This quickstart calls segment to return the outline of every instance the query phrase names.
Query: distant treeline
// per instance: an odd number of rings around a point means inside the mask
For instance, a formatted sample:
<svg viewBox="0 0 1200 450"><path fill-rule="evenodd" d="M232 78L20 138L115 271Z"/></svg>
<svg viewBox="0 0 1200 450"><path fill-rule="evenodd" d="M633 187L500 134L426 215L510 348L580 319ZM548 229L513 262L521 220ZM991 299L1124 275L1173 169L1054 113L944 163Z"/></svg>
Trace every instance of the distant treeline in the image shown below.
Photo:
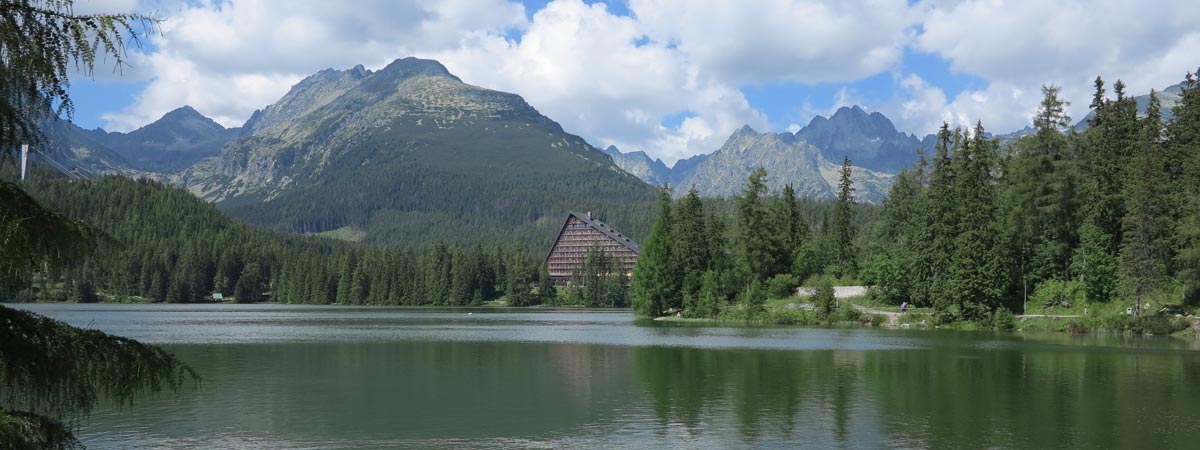
<svg viewBox="0 0 1200 450"><path fill-rule="evenodd" d="M214 208L185 191L152 181L113 177L74 181L41 173L22 187L44 206L89 225L97 236L95 248L86 256L37 277L30 277L0 288L0 298L19 301L83 301L112 300L190 302L209 300L215 292L242 302L269 301L324 304L459 305L476 304L504 297L513 305L540 303L554 292L539 261L517 243L464 247L437 242L423 246L374 247L320 238L284 234L233 221Z"/></svg>

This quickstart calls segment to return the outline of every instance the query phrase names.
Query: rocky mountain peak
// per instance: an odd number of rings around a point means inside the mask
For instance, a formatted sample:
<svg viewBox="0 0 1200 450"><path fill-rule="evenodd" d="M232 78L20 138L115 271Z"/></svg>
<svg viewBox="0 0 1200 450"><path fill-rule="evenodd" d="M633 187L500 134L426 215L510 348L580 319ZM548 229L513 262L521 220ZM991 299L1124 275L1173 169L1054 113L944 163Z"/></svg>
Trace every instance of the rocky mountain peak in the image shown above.
<svg viewBox="0 0 1200 450"><path fill-rule="evenodd" d="M377 72L377 76L381 75L385 75L391 78L400 79L421 75L446 77L461 82L459 78L450 73L446 67L436 60L423 59L412 57L408 57L395 60Z"/></svg>

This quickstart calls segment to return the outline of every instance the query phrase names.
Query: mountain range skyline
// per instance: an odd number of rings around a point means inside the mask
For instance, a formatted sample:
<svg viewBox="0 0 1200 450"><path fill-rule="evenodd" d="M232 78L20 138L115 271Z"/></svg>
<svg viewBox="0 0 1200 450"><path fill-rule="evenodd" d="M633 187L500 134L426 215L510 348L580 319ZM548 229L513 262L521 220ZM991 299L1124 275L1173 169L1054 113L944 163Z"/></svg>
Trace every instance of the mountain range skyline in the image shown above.
<svg viewBox="0 0 1200 450"><path fill-rule="evenodd" d="M889 117L899 129L921 135L935 132L943 120L967 127L981 119L989 129L1004 132L1022 128L1037 108L1041 84L1061 84L1071 117L1084 117L1091 97L1090 82L1098 75L1111 82L1122 78L1133 93L1170 85L1197 65L1186 50L1195 46L1195 2L1165 1L1144 9L1130 3L1069 1L1056 9L1034 2L969 1L953 3L893 0L870 3L825 3L806 0L764 1L751 8L733 1L703 2L601 0L485 0L468 9L428 1L370 2L352 10L315 4L240 1L162 3L138 0L124 7L171 17L171 26L146 36L142 48L131 48L130 64L115 77L102 62L94 80L79 77L70 90L80 100L75 119L83 127L129 132L187 104L228 128L242 125L254 111L277 99L299 80L326 67L345 68L358 64L375 71L405 54L440 61L466 82L520 95L530 104L596 146L642 151L670 163L719 148L731 133L747 123L756 130L778 132L804 126L816 115L829 116L842 106L858 105ZM78 6L94 13L112 7L105 2Z"/></svg>

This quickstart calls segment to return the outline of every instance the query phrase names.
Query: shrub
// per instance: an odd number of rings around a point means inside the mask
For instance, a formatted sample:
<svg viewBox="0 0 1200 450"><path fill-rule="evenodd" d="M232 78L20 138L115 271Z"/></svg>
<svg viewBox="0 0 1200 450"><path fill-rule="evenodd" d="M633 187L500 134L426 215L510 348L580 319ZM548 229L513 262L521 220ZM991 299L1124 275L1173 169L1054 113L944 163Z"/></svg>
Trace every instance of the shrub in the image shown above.
<svg viewBox="0 0 1200 450"><path fill-rule="evenodd" d="M825 276L817 280L814 293L812 300L819 318L824 319L828 317L833 310L836 300L833 284L831 277Z"/></svg>
<svg viewBox="0 0 1200 450"><path fill-rule="evenodd" d="M1083 322L1076 320L1071 320L1065 325L1064 330L1069 333L1074 335L1081 334L1086 334L1088 330L1087 326Z"/></svg>
<svg viewBox="0 0 1200 450"><path fill-rule="evenodd" d="M1135 321L1135 332L1152 335L1169 335L1187 328L1189 325L1186 319L1156 315L1151 316L1142 316Z"/></svg>
<svg viewBox="0 0 1200 450"><path fill-rule="evenodd" d="M1034 291L1031 298L1035 304L1040 304L1045 308L1054 308L1058 307L1069 308L1073 305L1078 304L1086 300L1087 296L1087 288L1085 284L1079 281L1066 281L1051 279L1053 280L1047 280L1039 284Z"/></svg>
<svg viewBox="0 0 1200 450"><path fill-rule="evenodd" d="M770 298L785 298L793 296L797 287L801 284L799 279L793 275L784 273L777 275L769 279L766 286L767 294Z"/></svg>
<svg viewBox="0 0 1200 450"><path fill-rule="evenodd" d="M998 330L1011 330L1015 328L1015 317L1011 311L1004 307L999 307L994 313L992 319L992 327Z"/></svg>

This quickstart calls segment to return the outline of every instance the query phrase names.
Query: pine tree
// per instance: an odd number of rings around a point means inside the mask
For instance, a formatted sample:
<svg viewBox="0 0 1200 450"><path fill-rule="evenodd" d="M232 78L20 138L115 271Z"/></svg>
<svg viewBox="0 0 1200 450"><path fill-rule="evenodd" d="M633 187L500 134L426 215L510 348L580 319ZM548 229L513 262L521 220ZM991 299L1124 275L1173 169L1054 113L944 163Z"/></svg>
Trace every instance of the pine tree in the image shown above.
<svg viewBox="0 0 1200 450"><path fill-rule="evenodd" d="M1179 250L1175 262L1179 270L1178 276L1183 285L1185 300L1191 304L1200 303L1200 86L1195 73L1188 73L1185 78L1180 100L1173 110L1175 118L1167 127L1169 144L1177 158L1182 160L1178 165L1183 166L1183 172L1176 187L1177 195L1175 202L1179 205L1180 217L1177 227L1177 246Z"/></svg>
<svg viewBox="0 0 1200 450"><path fill-rule="evenodd" d="M1163 146L1161 141L1163 126L1159 109L1161 105L1156 92L1152 90L1146 112L1146 118L1142 120L1142 133L1139 140L1138 151L1134 158L1129 187L1127 212L1123 221L1124 237L1121 248L1122 278L1127 292L1135 303L1135 311L1139 312L1144 296L1153 290L1156 285L1164 279L1168 269L1170 232L1167 214L1169 198L1169 193L1162 181L1166 178L1163 162Z"/></svg>
<svg viewBox="0 0 1200 450"><path fill-rule="evenodd" d="M935 303L939 314L948 315L956 319L979 320L990 317L995 309L1001 306L1004 276L997 238L997 199L993 177L994 143L984 137L985 133L981 123L975 128L972 139L964 139L955 153L956 180L955 193L959 234L954 239L955 244L947 274L946 295L943 302Z"/></svg>
<svg viewBox="0 0 1200 450"><path fill-rule="evenodd" d="M856 246L854 241L856 234L853 219L853 206L855 202L850 159L845 155L840 172L839 184L835 212L835 235L837 246L837 265L843 274L856 275L858 271Z"/></svg>
<svg viewBox="0 0 1200 450"><path fill-rule="evenodd" d="M679 281L674 269L670 241L672 226L671 196L669 186L664 186L660 194L660 206L658 215L646 240L633 271L632 284L632 305L636 314L643 317L659 317L680 293L676 285Z"/></svg>
<svg viewBox="0 0 1200 450"><path fill-rule="evenodd" d="M672 237L672 255L674 264L683 280L680 296L681 300L697 295L699 287L698 281L703 272L708 269L712 259L709 253L710 248L707 239L706 217L703 205L696 190L692 188L684 198L679 201L673 212ZM667 305L667 308L684 306L680 305Z"/></svg>
<svg viewBox="0 0 1200 450"><path fill-rule="evenodd" d="M738 223L739 271L753 279L765 279L773 275L776 263L775 255L779 248L778 237L768 219L767 198L767 171L760 167L749 175L746 186L736 198Z"/></svg>

